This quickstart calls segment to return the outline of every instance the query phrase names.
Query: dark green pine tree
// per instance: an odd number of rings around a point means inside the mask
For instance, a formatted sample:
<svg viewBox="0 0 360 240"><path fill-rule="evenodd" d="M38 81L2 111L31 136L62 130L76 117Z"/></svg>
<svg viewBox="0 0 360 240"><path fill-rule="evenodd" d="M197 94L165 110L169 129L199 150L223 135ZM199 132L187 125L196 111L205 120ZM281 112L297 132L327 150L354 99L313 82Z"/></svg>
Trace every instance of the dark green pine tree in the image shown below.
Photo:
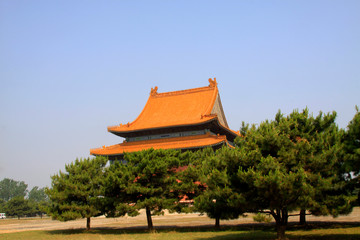
<svg viewBox="0 0 360 240"><path fill-rule="evenodd" d="M12 198L5 204L5 210L7 215L10 216L17 216L19 220L20 218L21 217L32 213L33 210L28 200L21 196L17 196Z"/></svg>
<svg viewBox="0 0 360 240"><path fill-rule="evenodd" d="M286 131L289 135L293 142L295 142L294 148L299 152L297 159L299 166L303 167L307 173L312 186L317 186L315 196L316 200L311 205L305 202L300 213L300 224L306 224L305 212L306 208L310 214L319 215L331 215L336 216L340 214L347 214L351 209L350 205L346 204L345 201L351 200L347 197L349 194L346 188L344 175L342 172L343 158L343 154L341 141L345 132L337 126L335 122L336 116L336 112L325 114L321 112L315 117L310 114L307 108L301 112L295 111L285 118L279 112L276 117L276 122L281 126L281 121L290 122L289 127ZM324 178L331 179L331 186L318 184L317 180L319 175Z"/></svg>
<svg viewBox="0 0 360 240"><path fill-rule="evenodd" d="M101 208L103 196L103 188L102 186L104 178L103 176L104 172L104 168L107 162L107 159L103 157L94 157L96 158L77 159L72 163L65 166L65 172L61 172L51 177L52 181L51 188L47 189L46 192L51 200L51 204L49 208L49 214L55 219L62 221L74 220L81 218L86 218L87 220L86 229L90 230L90 218L101 214Z"/></svg>
<svg viewBox="0 0 360 240"><path fill-rule="evenodd" d="M188 213L198 211L194 206L194 199L204 192L206 188L205 183L200 181L201 169L201 157L204 153L201 151L192 152L188 151L181 155L181 160L182 166L177 173L178 184L175 186L174 190L176 190L176 196L178 196L178 201L175 210L180 213Z"/></svg>
<svg viewBox="0 0 360 240"><path fill-rule="evenodd" d="M226 220L231 219L236 219L246 210L240 206L245 202L238 193L233 191L231 187L231 180L237 173L236 165L233 164L233 151L227 146L215 151L209 148L197 152L198 165L202 167L197 168L198 172L198 178L205 187L202 192L200 191L194 202L196 210L202 213L206 213L209 217L215 219L215 227L220 228L220 219Z"/></svg>
<svg viewBox="0 0 360 240"><path fill-rule="evenodd" d="M127 181L125 186L127 197L131 199L130 202L136 210L145 209L147 218L148 227L149 231L153 229L152 215L159 215L164 213L163 210L167 209L171 211L175 209L179 198L177 189L178 183L177 174L179 167L183 165L180 151L172 150L158 150L151 149L143 151L125 154L126 164L124 176L125 174ZM125 207L120 204L120 209Z"/></svg>
<svg viewBox="0 0 360 240"><path fill-rule="evenodd" d="M103 207L103 211L106 215L106 217L120 217L126 214L130 216L136 216L140 213L136 209L132 203L134 202L134 198L137 197L137 194L128 194L128 189L129 183L134 182L136 178L136 176L129 167L126 163L118 161L114 161L105 171L103 191L104 193L104 197L102 207Z"/></svg>
<svg viewBox="0 0 360 240"><path fill-rule="evenodd" d="M344 139L345 160L345 167L344 171L349 174L348 175L351 180L349 184L351 188L355 188L358 193L358 204L360 204L360 112L358 106L356 106L356 113L353 118L348 124Z"/></svg>
<svg viewBox="0 0 360 240"><path fill-rule="evenodd" d="M279 239L285 239L285 232L290 211L301 209L306 209L315 214L331 214L335 216L341 213L347 213L351 210L350 199L346 191L342 190L343 180L338 176L341 159L341 135L333 122L336 114L319 115L315 120L309 114L307 108L302 112L295 111L286 118L279 112L276 116L275 121L265 121L257 127L253 126L242 131L245 135L237 140L238 147L236 150L239 160L237 177L233 181L232 187L247 200L247 210L255 212L265 212L271 214L275 220Z"/></svg>

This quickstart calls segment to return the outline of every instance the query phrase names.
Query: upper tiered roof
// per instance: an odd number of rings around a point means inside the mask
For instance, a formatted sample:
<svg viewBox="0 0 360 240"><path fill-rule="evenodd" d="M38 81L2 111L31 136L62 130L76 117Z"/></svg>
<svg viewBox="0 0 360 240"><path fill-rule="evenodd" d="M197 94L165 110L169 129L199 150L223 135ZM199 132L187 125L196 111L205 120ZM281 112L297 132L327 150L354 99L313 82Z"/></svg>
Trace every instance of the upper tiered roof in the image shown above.
<svg viewBox="0 0 360 240"><path fill-rule="evenodd" d="M179 91L160 93L157 92L157 87L152 89L146 105L136 120L130 123L108 127L108 131L120 136L126 137L126 133L164 128L197 125L215 120L219 122L222 127L230 131L223 110L217 86L216 78L215 80L209 79L210 86Z"/></svg>

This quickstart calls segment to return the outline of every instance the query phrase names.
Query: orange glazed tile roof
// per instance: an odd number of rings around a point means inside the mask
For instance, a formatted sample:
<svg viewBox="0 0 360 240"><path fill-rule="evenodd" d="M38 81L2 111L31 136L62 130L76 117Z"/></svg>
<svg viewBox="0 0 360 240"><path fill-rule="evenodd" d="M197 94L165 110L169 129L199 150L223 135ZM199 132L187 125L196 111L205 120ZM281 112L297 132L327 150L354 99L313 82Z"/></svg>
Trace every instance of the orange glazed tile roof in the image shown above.
<svg viewBox="0 0 360 240"><path fill-rule="evenodd" d="M221 144L228 144L225 136L219 135L215 135L205 134L201 135L182 137L178 137L162 139L158 139L139 141L129 142L125 142L107 147L103 146L102 148L91 149L89 154L96 155L104 155L108 156L115 155L121 155L125 152L134 152L152 148L155 149L186 149L206 147L209 146L209 147Z"/></svg>
<svg viewBox="0 0 360 240"><path fill-rule="evenodd" d="M210 84L206 87L197 88L179 91L161 93L157 93L157 86L155 89L151 89L151 92L147 102L144 108L136 120L131 123L108 127L108 132L117 132L119 133L166 127L191 125L203 123L218 117L216 114L212 114L215 102L218 96L218 90L215 77L214 80L209 79ZM226 123L224 127L228 128Z"/></svg>

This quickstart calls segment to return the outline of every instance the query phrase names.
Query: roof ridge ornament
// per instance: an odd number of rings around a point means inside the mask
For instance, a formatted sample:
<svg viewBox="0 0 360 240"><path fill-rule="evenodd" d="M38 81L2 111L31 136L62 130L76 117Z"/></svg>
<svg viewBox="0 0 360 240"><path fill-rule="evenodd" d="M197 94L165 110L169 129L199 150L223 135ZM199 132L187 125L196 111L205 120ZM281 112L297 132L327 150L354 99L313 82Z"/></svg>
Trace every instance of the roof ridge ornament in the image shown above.
<svg viewBox="0 0 360 240"><path fill-rule="evenodd" d="M153 89L152 87L151 90L150 94L151 96L155 96L159 93L157 93L158 88L156 85Z"/></svg>
<svg viewBox="0 0 360 240"><path fill-rule="evenodd" d="M210 78L208 79L209 83L209 87L216 87L217 85L216 79L215 77L213 81L212 78Z"/></svg>

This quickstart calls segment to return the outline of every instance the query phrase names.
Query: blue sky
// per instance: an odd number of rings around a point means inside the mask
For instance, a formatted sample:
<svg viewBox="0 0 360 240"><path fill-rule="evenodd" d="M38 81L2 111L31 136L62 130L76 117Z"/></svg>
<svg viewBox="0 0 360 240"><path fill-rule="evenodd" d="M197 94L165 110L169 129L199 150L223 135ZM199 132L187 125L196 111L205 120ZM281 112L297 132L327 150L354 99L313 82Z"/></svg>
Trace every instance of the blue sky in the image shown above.
<svg viewBox="0 0 360 240"><path fill-rule="evenodd" d="M107 126L133 121L141 111L149 95L151 87L158 86L161 92L208 86L208 79L216 76L225 113L230 127L235 130L239 129L242 121L256 123L273 118L279 109L287 115L293 110L307 107L313 113L334 111L338 113L337 123L344 129L355 114L355 105L360 105L360 1L309 1L117 1L34 1L0 0L0 179L6 177L23 181L32 186L50 186L50 176L56 173L78 157L88 157L90 148L119 143L122 139L107 132Z"/></svg>

